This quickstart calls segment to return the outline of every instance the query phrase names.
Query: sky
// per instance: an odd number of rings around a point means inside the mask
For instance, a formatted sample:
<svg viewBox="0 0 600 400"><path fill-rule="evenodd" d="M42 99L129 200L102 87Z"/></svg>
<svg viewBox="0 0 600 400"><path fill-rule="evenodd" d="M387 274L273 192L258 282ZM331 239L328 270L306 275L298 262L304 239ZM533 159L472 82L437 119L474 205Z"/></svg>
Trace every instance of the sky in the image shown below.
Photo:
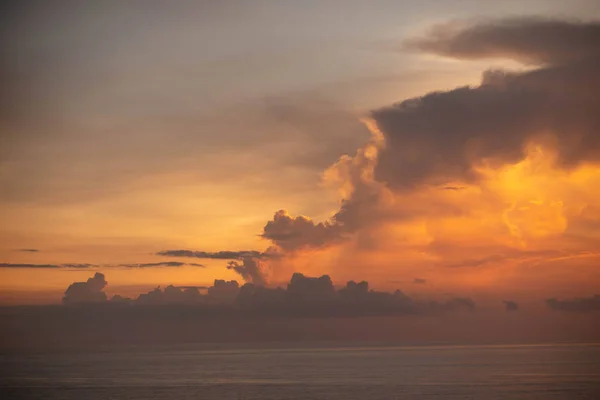
<svg viewBox="0 0 600 400"><path fill-rule="evenodd" d="M311 276L329 275L339 288L349 280L368 280L372 288L391 291L399 288L417 298L471 297L498 302L593 296L600 292L600 122L598 118L600 7L596 1L440 1L183 1L177 3L129 1L4 2L1 19L0 212L0 302L8 304L59 303L68 285L104 273L107 293L136 296L158 285L211 286L216 278L273 287L286 284L295 271Z"/></svg>

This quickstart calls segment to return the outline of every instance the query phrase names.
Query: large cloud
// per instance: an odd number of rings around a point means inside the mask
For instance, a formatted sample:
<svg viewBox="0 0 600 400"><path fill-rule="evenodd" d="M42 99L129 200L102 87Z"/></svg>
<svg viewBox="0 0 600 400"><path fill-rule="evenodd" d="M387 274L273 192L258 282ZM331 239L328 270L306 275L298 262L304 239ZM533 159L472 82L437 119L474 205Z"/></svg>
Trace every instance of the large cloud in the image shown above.
<svg viewBox="0 0 600 400"><path fill-rule="evenodd" d="M574 260L593 255L598 238L593 232L600 215L594 212L598 198L593 189L599 180L600 146L600 56L600 24L531 19L517 19L438 27L427 36L408 42L411 49L462 59L509 58L530 65L519 71L485 71L480 85L432 93L372 111L367 124L374 137L352 156L344 156L324 174L324 180L340 188L341 206L328 221L317 222L279 210L264 228L261 236L294 258L305 250L344 246L341 263L372 263L373 255L385 259L399 259L410 273L422 275L418 267L462 266L464 271L494 266ZM495 275L479 275L479 281L491 282ZM454 277L464 272L454 271Z"/></svg>

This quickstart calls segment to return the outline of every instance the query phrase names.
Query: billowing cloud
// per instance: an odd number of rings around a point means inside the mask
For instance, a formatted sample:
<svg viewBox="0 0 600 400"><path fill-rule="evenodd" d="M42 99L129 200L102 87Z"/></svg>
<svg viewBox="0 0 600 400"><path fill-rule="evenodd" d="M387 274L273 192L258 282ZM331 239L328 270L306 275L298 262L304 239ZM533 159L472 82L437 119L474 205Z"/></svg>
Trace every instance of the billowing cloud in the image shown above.
<svg viewBox="0 0 600 400"><path fill-rule="evenodd" d="M292 217L284 210L279 210L274 215L273 219L266 224L262 233L262 237L271 241L285 251L291 251L308 247L316 248L324 246L339 238L339 226L328 222L315 223L309 218L302 216Z"/></svg>
<svg viewBox="0 0 600 400"><path fill-rule="evenodd" d="M590 297L586 297L570 299L561 300L554 298L546 300L546 304L550 309L558 311L579 312L600 311L600 295L598 294Z"/></svg>
<svg viewBox="0 0 600 400"><path fill-rule="evenodd" d="M85 282L76 282L69 286L62 301L66 304L83 303L99 303L134 306L139 305L196 305L215 313L238 313L258 315L273 314L284 316L356 316L434 314L449 312L474 311L476 302L469 298L453 297L444 302L414 300L399 289L392 293L370 290L367 281L350 281L337 291L330 276L310 277L300 273L293 274L286 288L271 288L251 283L247 283L241 287L236 281L215 280L213 285L207 288L206 294L202 294L198 287L178 287L170 285L162 289L158 287L133 299L115 295L108 301L103 289L107 284L103 274L97 273Z"/></svg>
<svg viewBox="0 0 600 400"><path fill-rule="evenodd" d="M309 264L319 264L313 269L347 275L343 269L355 268L380 278L386 274L404 274L403 280L414 276L458 287L489 286L502 280L515 282L519 274L535 275L527 267L552 264L552 268L596 257L600 216L597 188L600 183L600 100L600 46L600 23L525 19L447 25L409 43L410 49L461 59L508 58L528 65L526 69L516 71L486 70L479 85L431 93L372 111L365 122L372 134L371 140L351 155L343 156L323 174L324 182L340 190L340 208L327 220L320 222L279 210L264 227L261 236L279 249L300 271ZM471 308L468 302L457 301L448 307ZM438 268L456 267L452 273L440 274ZM559 272L555 272L552 284L560 286ZM502 268L511 272L507 275L500 272Z"/></svg>
<svg viewBox="0 0 600 400"><path fill-rule="evenodd" d="M252 257L243 257L241 262L233 260L228 262L227 268L232 270L239 274L246 282L248 282L259 285L263 285L267 283L267 273L265 263L260 260L260 259Z"/></svg>
<svg viewBox="0 0 600 400"><path fill-rule="evenodd" d="M600 76L596 73L600 65L600 23L575 23L524 19L477 24L470 26L439 26L430 36L410 43L421 50L458 58L480 58L499 57L521 59L526 58L541 66L529 72L517 73L490 71L485 73L480 87L465 87L446 92L431 93L419 98L407 100L393 106L374 111L373 116L385 137L386 147L379 160L375 176L395 188L407 188L422 184L445 184L455 181L472 182L481 178L478 168L483 163L507 164L517 162L525 158L528 144L533 141L549 141L557 152L558 162L568 166L587 161L597 161L600 156L600 117L595 111L600 105L597 96L591 95L600 89Z"/></svg>
<svg viewBox="0 0 600 400"><path fill-rule="evenodd" d="M76 282L70 285L65 292L63 299L63 304L92 303L99 303L106 302L107 298L103 290L107 283L103 274L98 272L91 278L90 278L85 282Z"/></svg>

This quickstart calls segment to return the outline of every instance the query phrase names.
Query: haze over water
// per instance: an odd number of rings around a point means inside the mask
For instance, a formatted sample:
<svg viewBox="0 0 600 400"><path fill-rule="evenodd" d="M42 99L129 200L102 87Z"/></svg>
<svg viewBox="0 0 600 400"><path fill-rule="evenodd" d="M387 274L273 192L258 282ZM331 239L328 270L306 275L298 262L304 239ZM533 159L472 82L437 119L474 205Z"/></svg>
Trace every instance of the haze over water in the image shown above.
<svg viewBox="0 0 600 400"><path fill-rule="evenodd" d="M407 347L368 345L327 347L323 344L290 348L272 345L267 347L194 345L173 347L139 347L116 350L35 354L17 357L4 354L1 359L3 374L0 391L4 399L120 399L124 400L193 399L259 399L263 400L290 399L372 400L381 399L501 399L537 400L556 399L597 399L600 394L600 345L582 344L469 346L423 346Z"/></svg>

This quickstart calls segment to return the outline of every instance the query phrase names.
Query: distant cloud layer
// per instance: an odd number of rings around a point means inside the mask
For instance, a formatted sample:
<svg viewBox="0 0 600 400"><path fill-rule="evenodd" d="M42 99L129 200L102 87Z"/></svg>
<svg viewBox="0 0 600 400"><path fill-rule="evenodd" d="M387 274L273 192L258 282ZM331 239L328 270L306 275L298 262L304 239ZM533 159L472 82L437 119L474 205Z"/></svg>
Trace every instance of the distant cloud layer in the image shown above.
<svg viewBox="0 0 600 400"><path fill-rule="evenodd" d="M264 253L254 250L232 251L222 251L212 252L188 250L166 250L158 252L157 255L175 257L186 257L204 259L219 259L223 260L240 259L244 257L262 257Z"/></svg>
<svg viewBox="0 0 600 400"><path fill-rule="evenodd" d="M16 250L20 252L24 252L35 253L40 251L40 250L32 248L24 248L22 249L21 249Z"/></svg>
<svg viewBox="0 0 600 400"><path fill-rule="evenodd" d="M0 268L35 268L50 269L61 268L61 265L49 264L39 264L19 263L0 263Z"/></svg>
<svg viewBox="0 0 600 400"><path fill-rule="evenodd" d="M0 263L0 268L28 268L33 269L37 268L44 269L86 269L109 268L150 268L191 266L193 267L204 268L204 264L194 263L188 263L173 261L166 261L164 262L140 263L108 264L73 263L57 264L40 264L18 263Z"/></svg>
<svg viewBox="0 0 600 400"><path fill-rule="evenodd" d="M392 293L370 290L367 281L358 282L350 281L340 290L336 290L330 277L326 275L319 277L308 277L296 272L292 277L286 288L270 288L250 283L241 286L235 281L215 280L214 285L207 289L207 294L201 294L196 287L177 287L170 285L163 289L157 288L139 295L135 300L116 295L108 301L103 290L107 283L103 274L97 273L85 282L76 282L69 286L63 299L64 304L85 304L94 303L144 305L194 305L220 313L269 314L293 316L342 316L409 315L432 314L462 311L473 312L476 307L475 302L469 298L454 297L444 302L414 300L399 290Z"/></svg>
<svg viewBox="0 0 600 400"><path fill-rule="evenodd" d="M600 311L600 294L597 294L591 297L587 297L561 300L554 298L546 300L546 305L551 309L556 311L577 312L581 312Z"/></svg>

